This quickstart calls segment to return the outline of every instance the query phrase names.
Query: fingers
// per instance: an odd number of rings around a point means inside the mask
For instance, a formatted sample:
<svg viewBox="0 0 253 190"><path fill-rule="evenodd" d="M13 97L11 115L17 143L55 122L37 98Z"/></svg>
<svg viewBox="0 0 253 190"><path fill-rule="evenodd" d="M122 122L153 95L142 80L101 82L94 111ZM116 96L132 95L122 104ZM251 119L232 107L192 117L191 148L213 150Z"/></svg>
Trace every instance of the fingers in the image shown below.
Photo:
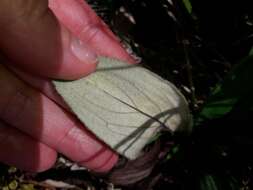
<svg viewBox="0 0 253 190"><path fill-rule="evenodd" d="M105 25L94 13L88 6L80 1L61 1L60 5L64 9L57 9L58 4L52 4L52 8L65 25L76 35L78 35L82 42L73 36L68 30L58 23L51 11L47 7L47 1L43 0L18 0L14 1L2 0L0 4L0 51L16 66L20 69L44 77L68 79L75 79L94 71L97 63L96 54L110 56L128 61L133 62L131 58L120 45L115 37ZM51 100L37 91L30 88L11 75L1 64L0 67L0 84L2 89L0 101L0 117L10 125L19 129L69 157L69 158L97 171L108 171L116 162L118 158L116 154L99 141L79 124L74 117L60 108ZM79 24L79 17L89 22ZM74 20L64 19L64 15L72 19L71 14Z"/></svg>
<svg viewBox="0 0 253 190"><path fill-rule="evenodd" d="M7 67L14 73L15 73L18 78L25 82L32 87L38 90L44 95L55 102L59 105L67 110L69 110L69 108L60 96L56 91L50 79L42 78L33 76L14 67Z"/></svg>
<svg viewBox="0 0 253 190"><path fill-rule="evenodd" d="M0 161L5 163L11 165L17 166L18 168L23 169L27 171L36 171L38 172L46 170L53 166L56 160L57 155L55 151L47 146L35 140L21 132L7 125L0 121Z"/></svg>
<svg viewBox="0 0 253 190"><path fill-rule="evenodd" d="M23 83L12 75L0 64L0 85L2 89L6 89L1 93L0 104L0 118L10 125L15 127L21 131L46 144L50 147L63 154L74 161L84 164L88 168L100 172L104 172L110 170L117 161L117 155L105 145L98 140L89 132L71 115L58 106L51 100L42 94Z"/></svg>
<svg viewBox="0 0 253 190"><path fill-rule="evenodd" d="M59 24L54 15L48 7L48 1L44 0L18 0L14 1L4 0L0 0L0 51L16 66L33 74L52 78L71 79L75 79L86 75L95 70L97 62L96 55L89 47L71 34L66 28Z"/></svg>
<svg viewBox="0 0 253 190"><path fill-rule="evenodd" d="M134 59L130 56L128 54L122 47L119 42L119 41L109 29L106 25L95 13L88 5L84 0L75 0L71 1L67 0L49 0L50 7L60 21L86 44L94 49L98 53L96 54L117 58L131 63L135 63Z"/></svg>

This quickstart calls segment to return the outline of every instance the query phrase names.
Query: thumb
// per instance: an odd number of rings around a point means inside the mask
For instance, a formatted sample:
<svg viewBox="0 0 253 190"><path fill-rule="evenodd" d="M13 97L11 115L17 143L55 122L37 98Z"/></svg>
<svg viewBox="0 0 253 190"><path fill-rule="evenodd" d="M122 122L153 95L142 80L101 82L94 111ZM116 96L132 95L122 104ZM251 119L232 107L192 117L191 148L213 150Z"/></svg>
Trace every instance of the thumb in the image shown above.
<svg viewBox="0 0 253 190"><path fill-rule="evenodd" d="M33 74L45 77L65 79L75 79L86 75L95 70L97 61L95 53L86 45L81 42L59 23L54 15L48 7L48 1L44 0L17 0L13 1L7 0L0 0L0 50L3 55L12 62L12 64L20 69L24 70Z"/></svg>

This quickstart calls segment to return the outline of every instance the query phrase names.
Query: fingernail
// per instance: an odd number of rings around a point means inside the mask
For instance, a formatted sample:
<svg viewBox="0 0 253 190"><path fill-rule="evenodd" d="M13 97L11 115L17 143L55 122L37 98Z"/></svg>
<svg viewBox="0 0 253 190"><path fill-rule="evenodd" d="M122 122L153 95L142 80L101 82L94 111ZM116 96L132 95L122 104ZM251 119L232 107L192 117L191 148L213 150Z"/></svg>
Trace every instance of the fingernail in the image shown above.
<svg viewBox="0 0 253 190"><path fill-rule="evenodd" d="M97 62L97 55L86 45L80 40L76 38L72 38L71 43L71 50L72 52L79 60L84 62L88 64L93 64Z"/></svg>

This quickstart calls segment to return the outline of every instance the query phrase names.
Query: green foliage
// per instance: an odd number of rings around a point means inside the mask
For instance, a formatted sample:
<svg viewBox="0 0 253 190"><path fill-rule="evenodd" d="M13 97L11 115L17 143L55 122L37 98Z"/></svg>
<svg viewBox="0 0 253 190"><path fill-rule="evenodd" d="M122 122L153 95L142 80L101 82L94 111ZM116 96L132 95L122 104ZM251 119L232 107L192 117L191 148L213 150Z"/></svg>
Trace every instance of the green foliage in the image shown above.
<svg viewBox="0 0 253 190"><path fill-rule="evenodd" d="M172 158L173 158L173 157L177 152L178 154L179 148L180 150L180 145L176 145L172 147L170 151L166 157L166 160L168 160Z"/></svg>
<svg viewBox="0 0 253 190"><path fill-rule="evenodd" d="M250 84L253 79L253 56L250 56L245 59L233 69L232 70L225 79L223 83L218 85L218 86L214 91L210 98L204 106L197 119L197 123L202 121L220 118L224 116L230 112L235 109L239 109L243 112L247 110L252 109L253 103L252 97L253 95L253 86Z"/></svg>
<svg viewBox="0 0 253 190"><path fill-rule="evenodd" d="M136 51L150 68L160 75L175 83L184 93L193 109L195 127L192 136L187 139L176 139L175 147L169 150L165 164L157 170L167 177L173 178L172 185L167 182L165 186L169 189L198 189L209 190L238 189L242 188L242 178L253 174L248 174L248 168L252 168L252 158L250 154L253 145L251 132L245 121L251 121L253 102L253 91L251 83L253 79L253 48L249 51L253 44L252 31L252 25L248 24L252 18L252 9L247 2L235 3L231 2L227 8L227 2L215 0L210 1L192 0L173 1L158 0L127 0L125 1L118 1L134 18L136 25L132 25L131 30L127 30L127 36L131 34L132 44L137 44ZM123 24L118 26L118 31L125 26L125 22L113 22ZM185 65L186 59L189 66ZM189 89L186 93L183 89ZM197 105L195 111L195 101ZM224 15L224 6L226 10ZM183 48L182 44L186 44Z"/></svg>
<svg viewBox="0 0 253 190"><path fill-rule="evenodd" d="M199 179L199 190L236 190L240 189L238 182L237 183L236 179L231 176L227 175L228 176L222 176L210 174L203 174Z"/></svg>
<svg viewBox="0 0 253 190"><path fill-rule="evenodd" d="M249 56L253 56L253 47L252 47L249 53Z"/></svg>
<svg viewBox="0 0 253 190"><path fill-rule="evenodd" d="M192 14L192 6L190 0L182 0L189 14Z"/></svg>
<svg viewBox="0 0 253 190"><path fill-rule="evenodd" d="M206 175L201 178L203 179L200 179L200 189L203 190L218 190L218 188L215 181L214 177L210 175Z"/></svg>

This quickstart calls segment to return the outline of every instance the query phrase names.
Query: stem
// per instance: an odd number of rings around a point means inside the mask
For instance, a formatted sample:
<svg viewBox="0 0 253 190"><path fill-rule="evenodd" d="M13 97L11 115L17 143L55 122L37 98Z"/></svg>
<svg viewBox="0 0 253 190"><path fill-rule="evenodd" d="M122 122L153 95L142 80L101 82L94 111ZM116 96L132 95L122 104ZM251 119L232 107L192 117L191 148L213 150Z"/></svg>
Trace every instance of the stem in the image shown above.
<svg viewBox="0 0 253 190"><path fill-rule="evenodd" d="M196 97L195 88L192 75L192 66L190 62L189 54L188 49L188 42L186 40L182 40L183 44L184 53L185 55L186 67L187 76L189 85L191 92L191 96L190 98L192 103L191 107L192 105L193 110L195 110L197 106L197 101Z"/></svg>

